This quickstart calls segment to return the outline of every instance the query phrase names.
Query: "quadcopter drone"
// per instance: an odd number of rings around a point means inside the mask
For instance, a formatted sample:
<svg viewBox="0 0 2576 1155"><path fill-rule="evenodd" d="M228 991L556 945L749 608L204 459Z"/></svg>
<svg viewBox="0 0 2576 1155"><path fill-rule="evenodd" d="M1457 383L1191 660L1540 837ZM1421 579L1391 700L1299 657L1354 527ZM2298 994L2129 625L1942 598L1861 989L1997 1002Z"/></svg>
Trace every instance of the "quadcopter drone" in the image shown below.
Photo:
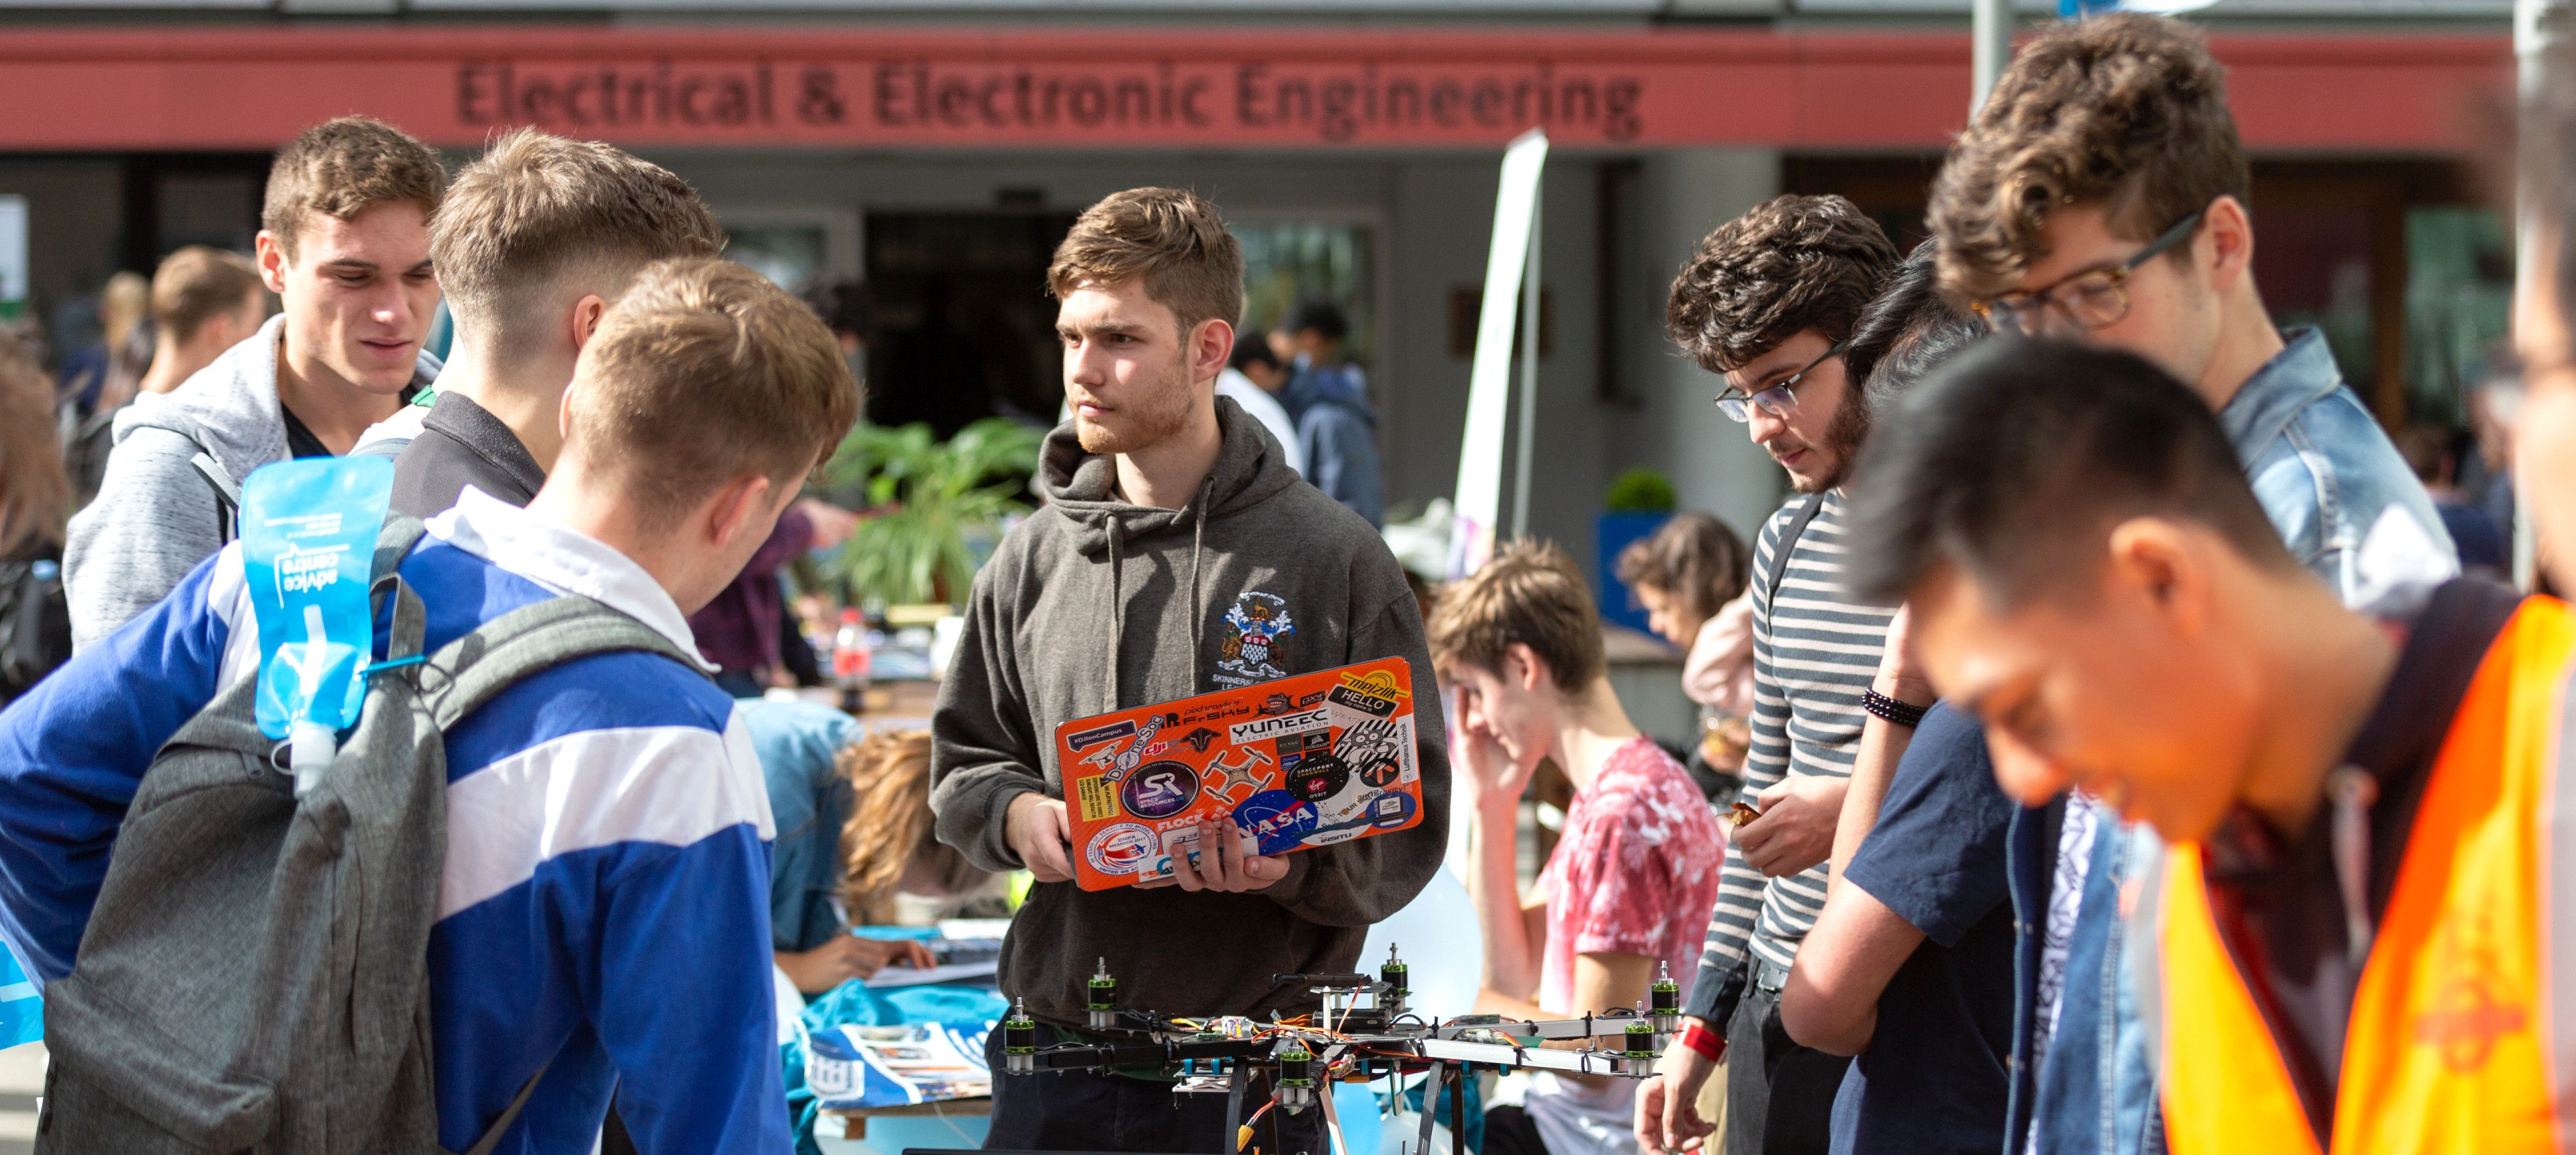
<svg viewBox="0 0 2576 1155"><path fill-rule="evenodd" d="M1177 1076L1175 1093L1227 1093L1227 1120L1238 1152L1251 1140L1254 1122L1274 1107L1292 1116L1328 1101L1330 1084L1429 1073L1419 1139L1409 1155L1428 1155L1435 1110L1431 1087L1447 1088L1453 1154L1464 1155L1463 1078L1476 1067L1519 1068L1643 1079L1651 1076L1666 1040L1680 1029L1679 986L1666 971L1658 976L1643 1007L1561 1020L1521 1020L1486 1014L1427 1020L1406 1011L1410 969L1392 946L1375 979L1360 973L1274 974L1280 985L1301 984L1323 1000L1323 1012L1261 1022L1246 1017L1172 1018L1117 1006L1117 982L1103 963L1088 983L1086 1026L1095 1031L1124 1031L1133 1041L1080 1042L1038 1047L1036 1023L1019 1003L1001 1025L1006 1074L1158 1067ZM1254 1071L1270 1075L1271 1098L1245 1117L1242 1102ZM1580 1049L1545 1046L1580 1041Z"/></svg>

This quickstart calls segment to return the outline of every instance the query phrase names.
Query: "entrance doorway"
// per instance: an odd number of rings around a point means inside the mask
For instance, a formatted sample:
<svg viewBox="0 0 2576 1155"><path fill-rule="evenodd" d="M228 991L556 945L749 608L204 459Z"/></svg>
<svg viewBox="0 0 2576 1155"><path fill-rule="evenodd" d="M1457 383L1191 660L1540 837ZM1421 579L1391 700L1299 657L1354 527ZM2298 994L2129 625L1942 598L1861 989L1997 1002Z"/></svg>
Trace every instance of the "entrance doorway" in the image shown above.
<svg viewBox="0 0 2576 1155"><path fill-rule="evenodd" d="M869 421L886 427L926 421L942 440L977 418L1002 415L1052 427L1062 406L1061 361L1055 330L1056 303L1046 290L1046 268L1074 220L1072 212L868 212L865 221L865 261L873 323L868 355Z"/></svg>

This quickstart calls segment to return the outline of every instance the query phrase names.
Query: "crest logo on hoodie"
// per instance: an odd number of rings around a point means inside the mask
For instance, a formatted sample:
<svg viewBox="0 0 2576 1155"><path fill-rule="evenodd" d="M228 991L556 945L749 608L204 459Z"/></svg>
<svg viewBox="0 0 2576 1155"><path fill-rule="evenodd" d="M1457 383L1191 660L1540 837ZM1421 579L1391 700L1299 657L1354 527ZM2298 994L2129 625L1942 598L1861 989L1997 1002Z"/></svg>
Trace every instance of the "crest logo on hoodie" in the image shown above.
<svg viewBox="0 0 2576 1155"><path fill-rule="evenodd" d="M1248 591L1241 594L1223 617L1218 669L1249 682L1285 677L1288 672L1281 667L1284 640L1295 633L1296 627L1285 600L1267 592Z"/></svg>

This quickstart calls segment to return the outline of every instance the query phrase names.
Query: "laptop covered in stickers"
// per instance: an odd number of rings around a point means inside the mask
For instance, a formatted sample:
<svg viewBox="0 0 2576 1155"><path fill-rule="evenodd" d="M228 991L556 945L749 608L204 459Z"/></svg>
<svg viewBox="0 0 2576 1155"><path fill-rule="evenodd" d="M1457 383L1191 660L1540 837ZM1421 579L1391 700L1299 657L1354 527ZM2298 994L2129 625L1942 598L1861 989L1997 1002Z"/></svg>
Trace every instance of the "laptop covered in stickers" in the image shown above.
<svg viewBox="0 0 2576 1155"><path fill-rule="evenodd" d="M1197 824L1224 815L1256 840L1260 855L1279 855L1407 829L1422 820L1421 780L1409 662L1388 658L1069 721L1054 734L1071 830L1071 856L1078 886L1095 891L1171 877L1174 857L1195 855Z"/></svg>

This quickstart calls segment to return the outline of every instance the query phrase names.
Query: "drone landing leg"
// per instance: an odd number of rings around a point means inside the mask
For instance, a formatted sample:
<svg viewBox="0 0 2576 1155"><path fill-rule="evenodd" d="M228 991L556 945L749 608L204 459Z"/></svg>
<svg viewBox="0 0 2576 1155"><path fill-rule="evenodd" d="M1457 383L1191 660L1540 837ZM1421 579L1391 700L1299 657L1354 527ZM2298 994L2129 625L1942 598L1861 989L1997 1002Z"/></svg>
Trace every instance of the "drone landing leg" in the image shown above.
<svg viewBox="0 0 2576 1155"><path fill-rule="evenodd" d="M1412 1155L1428 1155L1437 1112L1437 1096L1445 1080L1448 1067L1447 1063L1433 1063L1422 1085L1423 1097L1418 1141L1414 1146Z"/></svg>
<svg viewBox="0 0 2576 1155"><path fill-rule="evenodd" d="M1228 1102L1224 1134L1231 1145L1227 1150L1231 1152L1241 1152L1245 1146L1241 1132L1241 1107L1248 1080L1246 1064L1237 1059L1233 1065L1228 1094Z"/></svg>
<svg viewBox="0 0 2576 1155"><path fill-rule="evenodd" d="M1464 1085L1469 1067L1462 1064L1450 1074L1448 1086L1452 1145L1452 1155L1466 1155L1464 1140Z"/></svg>

